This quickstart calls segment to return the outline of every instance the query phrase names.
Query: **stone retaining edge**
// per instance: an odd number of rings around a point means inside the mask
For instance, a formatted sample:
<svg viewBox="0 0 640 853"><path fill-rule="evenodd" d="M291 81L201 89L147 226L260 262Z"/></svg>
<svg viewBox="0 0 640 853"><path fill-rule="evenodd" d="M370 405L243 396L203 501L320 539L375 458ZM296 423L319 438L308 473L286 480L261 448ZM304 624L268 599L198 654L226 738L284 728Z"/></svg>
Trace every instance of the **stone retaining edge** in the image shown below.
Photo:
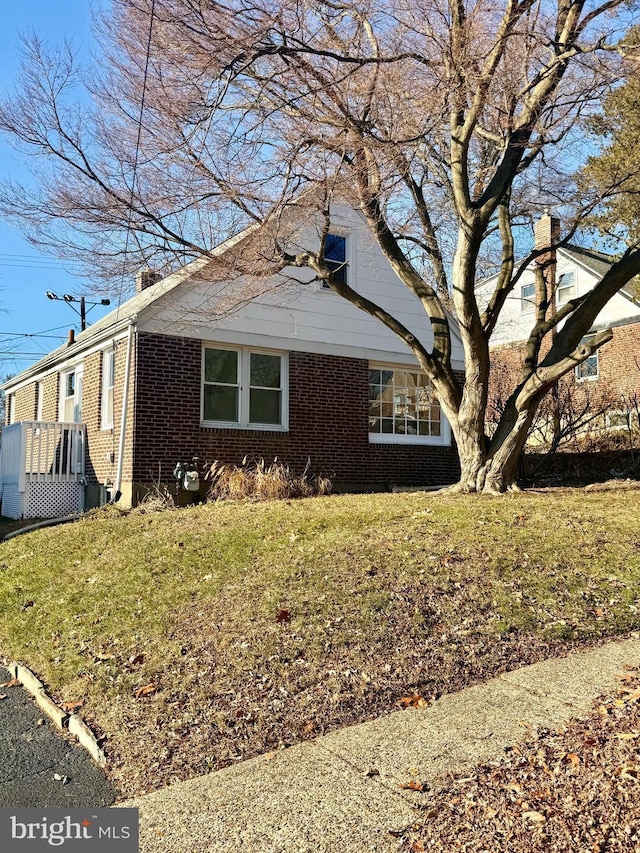
<svg viewBox="0 0 640 853"><path fill-rule="evenodd" d="M22 685L34 698L39 707L52 721L59 730L67 730L88 753L99 766L104 767L107 762L106 755L99 745L95 736L91 730L77 714L71 714L58 706L53 701L47 694L43 684L27 667L14 661L6 666L12 677L17 679Z"/></svg>

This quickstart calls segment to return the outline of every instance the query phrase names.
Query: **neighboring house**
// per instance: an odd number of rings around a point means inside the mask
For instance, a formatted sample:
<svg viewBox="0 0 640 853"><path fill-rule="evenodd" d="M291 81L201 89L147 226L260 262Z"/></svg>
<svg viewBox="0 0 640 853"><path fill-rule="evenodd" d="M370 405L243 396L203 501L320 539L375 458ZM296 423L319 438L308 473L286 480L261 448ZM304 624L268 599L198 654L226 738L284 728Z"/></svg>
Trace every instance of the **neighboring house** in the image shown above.
<svg viewBox="0 0 640 853"><path fill-rule="evenodd" d="M308 270L292 270L273 277L257 297L244 298L257 282L220 281L214 261L202 258L159 281L149 270L138 275L137 294L66 344L7 382L5 389L17 438L7 451L13 462L0 461L4 510L26 515L24 490L50 488L46 480L73 480L73 489L85 482L84 506L96 505L118 493L126 503L136 503L153 484L175 487L172 474L176 465L197 456L204 462L240 463L245 455L271 460L276 456L297 471L306 466L331 477L337 488L376 490L395 484L434 485L454 482L460 472L450 430L431 389L408 348L382 324L319 283ZM346 205L332 208L331 258L352 287L386 307L428 346L432 337L429 323L417 298L400 283L369 234L363 219ZM218 248L217 257L242 248L242 236ZM464 369L460 340L453 338L454 368ZM10 486L5 469L19 457L18 476Z"/></svg>
<svg viewBox="0 0 640 853"><path fill-rule="evenodd" d="M607 410L606 423L611 426L626 425L630 415L637 420L637 406L640 401L640 288L637 281L632 281L609 301L596 318L589 335L611 327L614 338L576 368L572 376L573 396L578 407L589 405ZM510 390L522 362L523 347L534 324L535 300L534 265L521 276L518 287L507 301L491 340L491 359L494 377L492 389L494 397L500 397L502 392L498 387L501 379ZM610 256L570 244L542 257L553 306L559 308L570 299L587 293L613 265ZM551 235L559 232L559 221L546 215L536 225L536 248L542 249L550 244ZM479 302L485 305L496 281L495 275L480 283L477 289Z"/></svg>

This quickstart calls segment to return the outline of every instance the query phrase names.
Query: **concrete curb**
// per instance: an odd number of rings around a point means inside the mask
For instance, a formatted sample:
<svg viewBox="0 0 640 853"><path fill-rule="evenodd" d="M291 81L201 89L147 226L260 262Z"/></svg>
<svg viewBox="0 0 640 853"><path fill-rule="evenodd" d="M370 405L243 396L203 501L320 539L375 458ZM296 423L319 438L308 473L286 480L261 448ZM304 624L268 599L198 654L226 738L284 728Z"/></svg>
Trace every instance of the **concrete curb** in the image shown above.
<svg viewBox="0 0 640 853"><path fill-rule="evenodd" d="M32 696L39 707L52 721L58 729L68 731L89 754L94 761L101 767L106 766L107 761L105 753L100 747L94 734L82 719L76 714L71 714L55 704L51 698L47 695L43 684L27 667L14 661L7 664L6 668L13 678L17 679Z"/></svg>

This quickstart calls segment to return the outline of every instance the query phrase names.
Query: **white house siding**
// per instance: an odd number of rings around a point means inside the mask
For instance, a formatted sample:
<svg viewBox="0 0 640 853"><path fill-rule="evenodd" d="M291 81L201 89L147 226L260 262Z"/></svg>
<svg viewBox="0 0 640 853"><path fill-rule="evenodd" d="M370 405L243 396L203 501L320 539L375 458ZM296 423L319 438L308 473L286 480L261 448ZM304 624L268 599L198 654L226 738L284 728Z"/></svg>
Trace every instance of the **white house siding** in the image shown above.
<svg viewBox="0 0 640 853"><path fill-rule="evenodd" d="M187 281L143 311L137 320L140 331L169 333L180 336L240 344L250 339L253 345L297 351L304 351L413 364L415 360L408 347L380 321L370 316L333 292L310 280L312 276L309 270L291 269L272 281L270 290L245 303L239 302L243 287L256 287L250 282L235 282L212 285L205 281ZM348 281L357 291L388 310L430 349L434 341L431 326L417 297L400 282L372 238L362 218L344 206L334 219L337 231L346 235L350 244ZM461 368L463 360L462 349L457 335L452 342L454 367ZM307 236L312 245L317 245L317 237L307 229Z"/></svg>
<svg viewBox="0 0 640 853"><path fill-rule="evenodd" d="M528 338L534 322L534 312L527 313L521 312L521 286L534 283L534 271L527 270L523 275L515 290L506 301L501 317L491 339L491 347L524 341ZM632 322L636 319L640 321L640 307L619 292L607 304L598 315L592 326L602 328L622 322ZM564 273L574 272L577 296L585 295L599 280L599 276L559 248L556 274L558 281ZM495 286L496 276L479 285L476 292L481 309L486 307Z"/></svg>

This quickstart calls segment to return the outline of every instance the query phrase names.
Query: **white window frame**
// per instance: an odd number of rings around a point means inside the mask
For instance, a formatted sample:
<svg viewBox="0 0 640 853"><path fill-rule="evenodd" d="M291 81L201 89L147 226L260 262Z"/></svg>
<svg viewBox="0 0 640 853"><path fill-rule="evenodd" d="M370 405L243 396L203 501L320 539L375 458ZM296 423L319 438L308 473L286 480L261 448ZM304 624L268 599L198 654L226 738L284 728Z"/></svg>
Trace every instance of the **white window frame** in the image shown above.
<svg viewBox="0 0 640 853"><path fill-rule="evenodd" d="M287 352L256 347L238 346L229 344L204 342L202 346L201 381L201 427L264 431L287 432L289 427L289 361ZM207 349L214 349L238 353L238 374L239 412L238 421L228 421L206 420L204 416L205 362L205 354ZM262 354L280 357L281 424L274 424L253 423L249 420L250 402L250 358L252 354Z"/></svg>
<svg viewBox="0 0 640 853"><path fill-rule="evenodd" d="M597 381L599 377L599 350L596 350L595 352L582 362L576 366L574 370L577 382ZM595 360L595 373L583 376L582 371L590 360ZM581 343L586 343L595 337L595 332L584 336Z"/></svg>
<svg viewBox="0 0 640 853"><path fill-rule="evenodd" d="M350 288L355 289L355 272L356 266L354 256L354 245L353 235L346 229L338 227L330 227L328 234L345 239L345 282ZM332 293L334 292L328 283L324 280L319 282L318 286L318 290L324 293Z"/></svg>
<svg viewBox="0 0 640 853"><path fill-rule="evenodd" d="M522 284L520 290L520 313L525 314L532 313L535 309L535 283ZM530 295L525 296L525 290L530 291Z"/></svg>
<svg viewBox="0 0 640 853"><path fill-rule="evenodd" d="M82 363L68 369L60 372L59 399L59 404L58 409L60 422L65 422L82 423L82 399L83 377L83 365ZM71 421L65 420L65 402L72 398L66 395L66 390L67 380L70 375L74 375L73 417Z"/></svg>
<svg viewBox="0 0 640 853"><path fill-rule="evenodd" d="M429 445L434 446L451 446L451 432L449 423L440 406L440 435L415 435L403 433L394 433L368 432L370 444ZM368 370L397 371L424 374L417 366L413 366L376 362L369 362Z"/></svg>
<svg viewBox="0 0 640 853"><path fill-rule="evenodd" d="M115 349L111 348L102 351L102 365L101 412L101 430L112 430L114 426L114 399L115 377Z"/></svg>
<svg viewBox="0 0 640 853"><path fill-rule="evenodd" d="M574 271L568 271L561 274L558 279L556 291L556 304L560 306L565 304L576 296L577 290L576 275ZM569 296L563 293L569 290ZM563 279L567 280L563 284Z"/></svg>
<svg viewBox="0 0 640 853"><path fill-rule="evenodd" d="M606 413L606 426L609 431L619 431L633 429L637 428L638 424L638 413L631 409L624 410L613 410Z"/></svg>

